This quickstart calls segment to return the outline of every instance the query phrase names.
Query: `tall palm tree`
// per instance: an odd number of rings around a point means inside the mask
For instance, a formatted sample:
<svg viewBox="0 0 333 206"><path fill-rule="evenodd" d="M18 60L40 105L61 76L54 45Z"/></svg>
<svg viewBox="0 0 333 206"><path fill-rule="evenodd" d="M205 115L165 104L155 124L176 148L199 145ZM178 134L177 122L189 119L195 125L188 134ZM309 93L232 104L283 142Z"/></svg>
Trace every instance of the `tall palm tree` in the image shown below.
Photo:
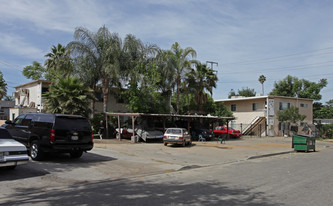
<svg viewBox="0 0 333 206"><path fill-rule="evenodd" d="M266 77L263 75L261 75L258 80L262 85L262 93L264 96L264 82L266 81Z"/></svg>
<svg viewBox="0 0 333 206"><path fill-rule="evenodd" d="M69 47L75 56L75 54L79 57L85 57L89 58L91 68L90 72L91 72L97 75L102 84L102 89L104 97L103 102L103 111L107 113L107 105L109 90L110 85L115 85L119 83L120 75L120 62L122 43L121 38L115 33L111 33L104 25L95 33L90 32L88 29L80 27L75 30L74 37L75 41L73 41L68 44L68 49Z"/></svg>
<svg viewBox="0 0 333 206"><path fill-rule="evenodd" d="M46 71L50 73L54 73L52 75L56 72L59 74L61 72L62 76L66 76L72 73L73 69L73 65L70 56L69 50L65 49L67 48L65 47L60 44L56 45L51 48L51 52L45 55L46 58L47 56L47 60L45 61Z"/></svg>
<svg viewBox="0 0 333 206"><path fill-rule="evenodd" d="M175 85L175 71L169 62L170 51L164 50L159 50L159 51L155 59L155 61L156 65L160 72L161 78L159 84L159 88L161 92L162 95L165 99L166 105L165 103L166 109L167 111L172 110L171 100L172 94L173 89Z"/></svg>
<svg viewBox="0 0 333 206"><path fill-rule="evenodd" d="M89 101L94 98L91 94L91 90L85 86L79 78L71 77L64 78L58 80L59 81L51 85L49 92L46 92L43 96L45 100L45 105L47 112L55 113L72 114L79 114L84 116L88 115L90 111L89 108Z"/></svg>
<svg viewBox="0 0 333 206"><path fill-rule="evenodd" d="M128 34L125 38L121 49L122 51L120 59L121 67L124 71L123 75L125 80L129 81L130 84L137 84L142 83L143 77L147 69L149 64L153 63L153 61L159 49L156 45L144 44L141 40L136 38L134 35Z"/></svg>
<svg viewBox="0 0 333 206"><path fill-rule="evenodd" d="M189 57L195 58L196 56L196 52L193 48L189 47L182 49L178 43L179 42L175 42L171 47L171 49L168 53L170 66L173 68L174 72L174 80L176 88L176 91L177 105L179 105L180 101L179 102L180 88L182 81L182 80L187 72L191 69L191 64L195 62L194 60L190 60ZM176 114L177 113L178 115L179 111L179 107L177 106Z"/></svg>
<svg viewBox="0 0 333 206"><path fill-rule="evenodd" d="M0 70L0 100L6 95L7 91L7 84L4 79L3 76L3 74Z"/></svg>
<svg viewBox="0 0 333 206"><path fill-rule="evenodd" d="M212 94L212 89L216 87L216 83L218 79L216 75L213 70L208 68L206 64L197 63L196 65L196 69L192 69L187 75L187 88L190 88L193 92L195 96L195 100L198 105L200 114L201 113L203 113L203 104L207 99L208 97L206 91L210 93L211 96Z"/></svg>

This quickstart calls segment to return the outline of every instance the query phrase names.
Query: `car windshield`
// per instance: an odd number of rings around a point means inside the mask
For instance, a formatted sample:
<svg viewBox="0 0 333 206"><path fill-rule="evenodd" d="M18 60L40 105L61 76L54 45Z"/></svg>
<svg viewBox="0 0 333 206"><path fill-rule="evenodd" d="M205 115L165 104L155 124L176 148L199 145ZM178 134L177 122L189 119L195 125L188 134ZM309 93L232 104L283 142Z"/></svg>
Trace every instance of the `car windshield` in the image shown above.
<svg viewBox="0 0 333 206"><path fill-rule="evenodd" d="M181 134L181 129L168 129L166 132L166 134Z"/></svg>
<svg viewBox="0 0 333 206"><path fill-rule="evenodd" d="M5 129L0 129L0 139L12 139L12 137L9 132Z"/></svg>

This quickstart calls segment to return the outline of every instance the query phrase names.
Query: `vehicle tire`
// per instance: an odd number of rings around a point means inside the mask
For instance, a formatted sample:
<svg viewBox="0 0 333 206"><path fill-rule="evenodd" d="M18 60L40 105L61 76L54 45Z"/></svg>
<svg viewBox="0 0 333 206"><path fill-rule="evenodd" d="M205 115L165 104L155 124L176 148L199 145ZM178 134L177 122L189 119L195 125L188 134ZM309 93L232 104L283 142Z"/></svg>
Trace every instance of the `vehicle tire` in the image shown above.
<svg viewBox="0 0 333 206"><path fill-rule="evenodd" d="M164 146L167 146L167 143L164 143Z"/></svg>
<svg viewBox="0 0 333 206"><path fill-rule="evenodd" d="M40 145L38 141L37 140L33 140L30 145L30 156L32 160L38 161L43 159L44 157L44 152L40 150Z"/></svg>
<svg viewBox="0 0 333 206"><path fill-rule="evenodd" d="M80 158L82 156L83 152L82 150L74 150L76 151L71 151L70 154L71 158Z"/></svg>

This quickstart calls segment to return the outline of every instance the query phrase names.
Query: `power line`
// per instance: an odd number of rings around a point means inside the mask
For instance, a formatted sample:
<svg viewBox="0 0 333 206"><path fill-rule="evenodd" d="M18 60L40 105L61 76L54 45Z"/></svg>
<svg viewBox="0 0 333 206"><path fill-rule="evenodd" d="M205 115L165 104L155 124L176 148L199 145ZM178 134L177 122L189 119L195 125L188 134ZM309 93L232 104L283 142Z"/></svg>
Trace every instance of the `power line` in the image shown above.
<svg viewBox="0 0 333 206"><path fill-rule="evenodd" d="M309 69L306 67L321 66L330 66L333 64L323 65L321 64L333 63L333 59L332 61L320 62L310 64L298 65L282 67L270 68L268 68L256 70L241 71L235 72L226 72L223 74L240 74L240 73L244 74L244 72L263 72L261 71L267 72L271 71L275 72L275 71L292 70L297 70L302 68L307 69Z"/></svg>
<svg viewBox="0 0 333 206"><path fill-rule="evenodd" d="M22 71L21 67L19 65L15 65L7 62L0 59L0 64L2 64L10 68L16 69L17 70Z"/></svg>
<svg viewBox="0 0 333 206"><path fill-rule="evenodd" d="M242 64L247 64L262 63L271 62L266 60L276 60L290 57L302 55L316 52L320 51L333 49L333 47L328 47L326 48L320 49L306 52L302 52L291 54L285 55L274 57L260 59L252 60L248 60L237 62L224 63L221 65L225 65ZM333 53L333 51L329 52L328 52L320 54L320 55L324 54L328 54Z"/></svg>

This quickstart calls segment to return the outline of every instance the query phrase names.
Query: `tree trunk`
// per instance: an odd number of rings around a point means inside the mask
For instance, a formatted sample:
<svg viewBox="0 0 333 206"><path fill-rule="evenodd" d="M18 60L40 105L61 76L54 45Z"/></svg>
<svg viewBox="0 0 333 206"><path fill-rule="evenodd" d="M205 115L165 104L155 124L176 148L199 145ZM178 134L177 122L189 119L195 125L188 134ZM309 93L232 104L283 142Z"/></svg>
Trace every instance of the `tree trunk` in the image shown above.
<svg viewBox="0 0 333 206"><path fill-rule="evenodd" d="M180 91L179 87L181 82L180 80L180 76L178 77L177 78L177 87L176 91L177 103L177 107L176 114L179 114L180 98L179 100Z"/></svg>
<svg viewBox="0 0 333 206"><path fill-rule="evenodd" d="M107 112L107 104L108 100L109 86L109 78L105 77L104 77L102 81L102 88L104 97L103 100L103 112Z"/></svg>
<svg viewBox="0 0 333 206"><path fill-rule="evenodd" d="M264 96L264 86L262 82L262 93Z"/></svg>

